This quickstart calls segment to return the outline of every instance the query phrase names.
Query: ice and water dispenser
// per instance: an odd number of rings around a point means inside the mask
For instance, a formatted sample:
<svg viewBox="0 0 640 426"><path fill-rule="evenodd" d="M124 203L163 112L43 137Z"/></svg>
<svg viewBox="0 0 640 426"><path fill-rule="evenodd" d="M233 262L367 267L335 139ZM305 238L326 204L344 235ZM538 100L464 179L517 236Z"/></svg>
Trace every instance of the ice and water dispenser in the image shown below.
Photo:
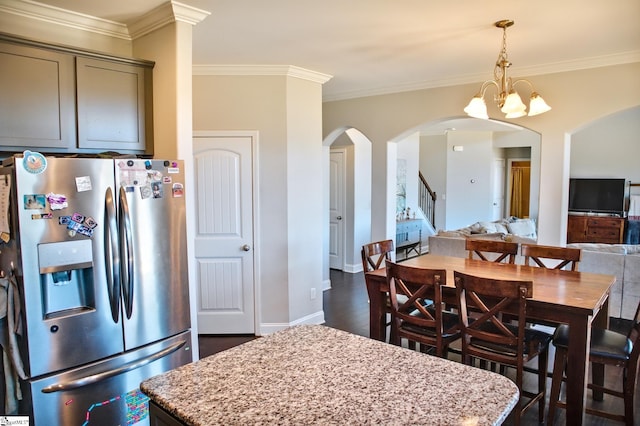
<svg viewBox="0 0 640 426"><path fill-rule="evenodd" d="M93 253L91 240L75 240L68 241L38 244L38 263L39 267L44 319L49 319L93 309L95 309L95 298L93 278Z"/></svg>

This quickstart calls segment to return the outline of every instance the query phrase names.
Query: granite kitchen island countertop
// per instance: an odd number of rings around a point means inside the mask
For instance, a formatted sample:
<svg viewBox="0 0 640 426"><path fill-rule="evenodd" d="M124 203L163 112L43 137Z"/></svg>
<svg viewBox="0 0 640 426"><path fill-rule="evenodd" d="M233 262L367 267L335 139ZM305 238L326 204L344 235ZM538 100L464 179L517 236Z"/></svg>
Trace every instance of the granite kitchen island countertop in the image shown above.
<svg viewBox="0 0 640 426"><path fill-rule="evenodd" d="M142 382L140 388L154 403L181 423L195 426L260 424L264 425L399 424L477 425L501 424L518 401L518 389L512 381L498 374L388 344L320 325L293 327L216 354Z"/></svg>

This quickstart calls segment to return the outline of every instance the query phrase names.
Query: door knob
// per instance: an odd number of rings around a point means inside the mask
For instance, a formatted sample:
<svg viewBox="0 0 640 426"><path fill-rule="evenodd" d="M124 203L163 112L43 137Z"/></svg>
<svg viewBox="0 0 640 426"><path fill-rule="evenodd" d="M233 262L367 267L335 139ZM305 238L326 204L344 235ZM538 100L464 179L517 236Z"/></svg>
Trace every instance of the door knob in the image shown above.
<svg viewBox="0 0 640 426"><path fill-rule="evenodd" d="M342 220L342 216L337 216L336 219L338 220Z"/></svg>
<svg viewBox="0 0 640 426"><path fill-rule="evenodd" d="M247 244L246 244L242 246L242 250L246 252L250 251L251 247Z"/></svg>

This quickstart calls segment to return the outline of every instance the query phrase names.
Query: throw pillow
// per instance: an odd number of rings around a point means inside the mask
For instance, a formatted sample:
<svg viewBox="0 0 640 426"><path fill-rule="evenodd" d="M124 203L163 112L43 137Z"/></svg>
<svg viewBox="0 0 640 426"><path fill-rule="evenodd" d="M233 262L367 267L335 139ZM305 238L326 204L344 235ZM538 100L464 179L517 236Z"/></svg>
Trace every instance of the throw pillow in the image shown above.
<svg viewBox="0 0 640 426"><path fill-rule="evenodd" d="M471 233L474 234L486 232L482 229L482 226L480 222L477 222L467 227L466 229L470 230Z"/></svg>
<svg viewBox="0 0 640 426"><path fill-rule="evenodd" d="M507 234L509 232L506 226L499 221L491 222L487 222L483 221L479 223L481 229L481 233L487 233L491 234L498 233Z"/></svg>
<svg viewBox="0 0 640 426"><path fill-rule="evenodd" d="M497 222L496 221L495 226L497 232L506 234L509 233L507 226L504 225L504 224Z"/></svg>
<svg viewBox="0 0 640 426"><path fill-rule="evenodd" d="M532 219L519 219L512 222L507 225L509 232L515 235L528 238L537 239L535 224Z"/></svg>
<svg viewBox="0 0 640 426"><path fill-rule="evenodd" d="M496 228L496 224L492 222L487 222L481 221L479 223L482 231L480 232L485 233L494 233L498 232Z"/></svg>

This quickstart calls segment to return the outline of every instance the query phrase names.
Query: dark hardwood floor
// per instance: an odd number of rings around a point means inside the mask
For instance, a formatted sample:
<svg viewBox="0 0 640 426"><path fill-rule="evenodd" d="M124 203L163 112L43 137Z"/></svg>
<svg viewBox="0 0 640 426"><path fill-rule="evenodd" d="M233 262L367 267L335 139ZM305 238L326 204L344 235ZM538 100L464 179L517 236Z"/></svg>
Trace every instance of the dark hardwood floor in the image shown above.
<svg viewBox="0 0 640 426"><path fill-rule="evenodd" d="M331 270L331 289L323 292L323 297L325 320L325 325L367 337L369 336L369 304L362 273L352 274ZM212 336L206 335L199 335L200 357L205 357L256 338L255 336L239 335ZM590 390L587 395L587 406L603 410L623 413L623 404L621 399L606 395L604 401L600 402L592 401ZM606 367L606 385L621 388L622 380L621 369ZM621 424L603 418L587 415L585 424L591 426L599 426ZM532 408L525 415L521 424L526 425L537 425L537 408ZM565 424L572 425L571 420L567 421L564 410L560 409L556 417L556 424L561 425ZM636 425L640 425L640 397L636 391ZM525 386L535 386L535 377L531 374L525 374ZM613 320L610 326L624 332L625 324ZM552 347L550 353L549 369L551 372L554 353ZM459 356L451 353L450 360L459 361ZM548 379L547 393L550 389L552 380ZM513 419L509 418L505 424L513 424ZM564 392L560 395L564 400ZM512 375L510 371L506 375Z"/></svg>

